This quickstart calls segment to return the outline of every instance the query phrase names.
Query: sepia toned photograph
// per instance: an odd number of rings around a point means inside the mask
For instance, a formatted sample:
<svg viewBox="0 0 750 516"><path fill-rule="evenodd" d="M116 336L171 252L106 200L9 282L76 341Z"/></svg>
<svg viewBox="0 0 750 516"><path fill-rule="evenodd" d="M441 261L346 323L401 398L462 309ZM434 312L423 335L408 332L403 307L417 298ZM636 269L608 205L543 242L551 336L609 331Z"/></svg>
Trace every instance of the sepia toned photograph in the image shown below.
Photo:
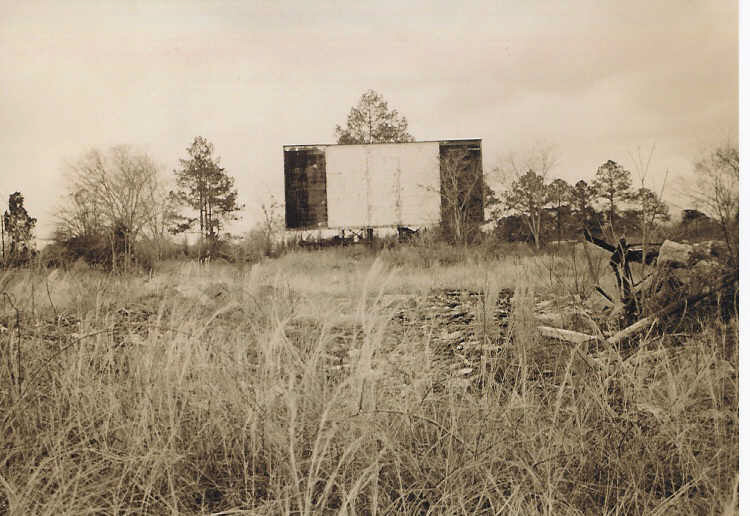
<svg viewBox="0 0 750 516"><path fill-rule="evenodd" d="M735 0L394 2L189 0L95 0L0 2L0 515L740 515L740 447L740 102L742 5Z"/></svg>

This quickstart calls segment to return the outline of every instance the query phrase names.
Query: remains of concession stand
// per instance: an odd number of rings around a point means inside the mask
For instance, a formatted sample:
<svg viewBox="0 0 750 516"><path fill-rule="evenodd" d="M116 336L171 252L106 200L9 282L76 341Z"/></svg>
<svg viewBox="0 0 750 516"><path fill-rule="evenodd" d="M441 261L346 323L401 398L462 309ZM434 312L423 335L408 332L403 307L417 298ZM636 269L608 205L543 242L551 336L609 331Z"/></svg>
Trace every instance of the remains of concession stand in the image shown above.
<svg viewBox="0 0 750 516"><path fill-rule="evenodd" d="M284 145L284 163L286 228L290 230L373 228L390 227L421 227L439 225L450 229L458 207L465 223L481 224L483 215L481 139L357 145Z"/></svg>

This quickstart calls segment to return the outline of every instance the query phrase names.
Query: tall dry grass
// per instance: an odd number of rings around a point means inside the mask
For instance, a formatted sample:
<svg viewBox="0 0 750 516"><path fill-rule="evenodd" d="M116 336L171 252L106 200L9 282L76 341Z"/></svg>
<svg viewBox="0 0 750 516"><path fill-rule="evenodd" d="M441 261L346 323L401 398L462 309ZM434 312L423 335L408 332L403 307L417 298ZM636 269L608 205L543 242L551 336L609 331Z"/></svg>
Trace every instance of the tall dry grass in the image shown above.
<svg viewBox="0 0 750 516"><path fill-rule="evenodd" d="M296 253L246 269L175 263L149 277L115 277L89 271L15 272L0 276L0 433L0 513L25 514L704 514L737 513L738 467L738 366L736 321L722 323L707 319L699 333L679 336L652 336L629 350L592 350L540 340L534 330L534 299L562 286L537 272L550 266L542 257L395 269L369 255L345 256L332 252ZM474 325L488 346L470 365L434 346L438 326L398 327L391 320L405 293L437 287L482 289ZM491 314L499 289L514 286L513 315L506 331L499 330Z"/></svg>

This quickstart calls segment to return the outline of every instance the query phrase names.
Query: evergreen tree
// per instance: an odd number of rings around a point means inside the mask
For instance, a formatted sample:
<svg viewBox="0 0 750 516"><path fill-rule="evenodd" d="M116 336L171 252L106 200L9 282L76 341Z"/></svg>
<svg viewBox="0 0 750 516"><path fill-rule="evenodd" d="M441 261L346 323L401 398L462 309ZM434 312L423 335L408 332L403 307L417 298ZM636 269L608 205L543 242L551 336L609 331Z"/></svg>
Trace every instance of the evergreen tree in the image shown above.
<svg viewBox="0 0 750 516"><path fill-rule="evenodd" d="M214 145L199 135L187 149L189 159L179 159L180 169L175 171L177 187L176 191L171 192L171 197L180 204L197 212L197 217L180 217L181 222L174 228L173 233L184 232L198 224L201 237L212 245L217 243L223 224L226 222L239 219L237 212L244 207L237 202L238 191L234 188L234 178L228 175L220 165L220 159L214 156Z"/></svg>
<svg viewBox="0 0 750 516"><path fill-rule="evenodd" d="M615 219L617 214L617 206L618 202L631 200L630 188L632 184L630 172L621 165L611 160L609 160L599 167L592 185L598 197L604 200L607 206L609 217L609 223L614 226Z"/></svg>
<svg viewBox="0 0 750 516"><path fill-rule="evenodd" d="M596 197L596 191L584 180L579 180L571 189L569 193L573 211L578 219L581 227L589 227L595 214L593 206L593 201Z"/></svg>
<svg viewBox="0 0 750 516"><path fill-rule="evenodd" d="M358 144L411 142L415 139L408 132L408 123L405 117L399 114L397 110L389 110L388 105L382 95L370 89L362 95L357 106L351 108L347 121L346 127L336 126L336 136L339 144Z"/></svg>
<svg viewBox="0 0 750 516"><path fill-rule="evenodd" d="M571 195L571 187L565 180L558 178L553 180L547 188L549 202L555 212L556 218L557 241L562 240L563 213L568 211L568 205Z"/></svg>
<svg viewBox="0 0 750 516"><path fill-rule="evenodd" d="M503 200L507 207L521 216L532 235L536 248L540 249L541 243L542 219L544 208L548 201L548 186L543 175L537 173L530 168L526 173L514 180L508 190L504 193Z"/></svg>
<svg viewBox="0 0 750 516"><path fill-rule="evenodd" d="M15 192L9 196L8 209L4 212L2 221L3 225L3 259L4 263L21 264L26 262L34 255L33 238L33 230L37 223L37 219L30 216L24 206L24 196L19 192ZM8 242L7 250L5 241L6 237Z"/></svg>

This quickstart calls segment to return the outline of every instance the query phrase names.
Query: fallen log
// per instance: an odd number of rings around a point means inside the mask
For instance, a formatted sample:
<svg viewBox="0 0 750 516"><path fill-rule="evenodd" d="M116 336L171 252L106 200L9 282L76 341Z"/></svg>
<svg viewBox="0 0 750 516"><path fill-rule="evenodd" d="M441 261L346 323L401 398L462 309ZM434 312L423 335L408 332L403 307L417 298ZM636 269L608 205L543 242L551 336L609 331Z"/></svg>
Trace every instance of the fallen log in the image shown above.
<svg viewBox="0 0 750 516"><path fill-rule="evenodd" d="M653 324L656 323L658 318L654 316L650 316L642 319L618 332L606 339L609 344L616 344L623 340L635 335L649 327Z"/></svg>
<svg viewBox="0 0 750 516"><path fill-rule="evenodd" d="M657 322L659 318L671 315L676 312L688 308L707 297L716 293L728 287L736 281L735 273L731 273L724 276L718 286L710 291L694 295L670 304L651 315L641 319L608 338L607 342L611 344L616 344L623 340L634 336L640 332L650 327Z"/></svg>
<svg viewBox="0 0 750 516"><path fill-rule="evenodd" d="M687 309L701 300L726 288L737 280L734 272L724 276L718 286L710 291L688 297L670 304L651 315L637 321L606 339L607 343L613 345L632 337L656 324L659 318L668 316L682 309ZM538 326L537 328L541 336L557 339L576 344L581 344L601 340L600 338L586 334L570 330L545 326Z"/></svg>
<svg viewBox="0 0 750 516"><path fill-rule="evenodd" d="M542 336L557 339L576 344L581 344L593 341L598 341L597 337L575 331L551 327L545 326L538 326L537 329Z"/></svg>

